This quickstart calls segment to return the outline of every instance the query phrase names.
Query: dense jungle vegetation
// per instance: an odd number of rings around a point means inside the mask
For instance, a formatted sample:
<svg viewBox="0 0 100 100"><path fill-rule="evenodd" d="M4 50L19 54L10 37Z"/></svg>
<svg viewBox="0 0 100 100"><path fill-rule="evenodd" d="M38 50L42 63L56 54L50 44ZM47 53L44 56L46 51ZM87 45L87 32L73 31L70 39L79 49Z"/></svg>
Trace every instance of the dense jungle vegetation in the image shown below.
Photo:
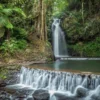
<svg viewBox="0 0 100 100"><path fill-rule="evenodd" d="M53 18L57 17L61 19L61 25L65 33L68 48L70 55L74 56L78 56L85 57L83 56L92 57L100 57L100 0L50 0L0 0L0 59L10 57L14 57L19 59L23 59L23 60L35 58L36 54L41 56L42 57L47 55L50 54L51 50L50 48L52 48L51 45L52 41L51 36L51 26Z"/></svg>

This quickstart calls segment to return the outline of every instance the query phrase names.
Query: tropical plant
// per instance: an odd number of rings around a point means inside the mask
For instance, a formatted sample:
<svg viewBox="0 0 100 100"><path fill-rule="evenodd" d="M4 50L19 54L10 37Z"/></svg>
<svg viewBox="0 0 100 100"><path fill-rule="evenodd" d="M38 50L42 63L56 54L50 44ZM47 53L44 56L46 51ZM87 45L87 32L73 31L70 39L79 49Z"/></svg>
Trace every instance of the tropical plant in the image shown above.
<svg viewBox="0 0 100 100"><path fill-rule="evenodd" d="M13 38L9 39L11 40L5 40L2 45L1 44L0 50L5 53L13 53L17 51L25 49L27 47L27 43L24 39L20 40L17 40Z"/></svg>
<svg viewBox="0 0 100 100"><path fill-rule="evenodd" d="M12 29L13 27L12 22L10 20L11 15L14 13L19 13L17 14L24 16L22 17L26 17L25 13L22 11L23 10L17 7L12 8L8 7L10 8L5 8L4 6L0 4L0 27L6 27L8 29Z"/></svg>
<svg viewBox="0 0 100 100"><path fill-rule="evenodd" d="M17 7L6 7L5 5L1 4L0 5L0 29L4 29L4 34L1 38L0 36L0 43L2 44L3 41L10 38L11 32L10 31L14 28L14 24L13 26L11 19L12 18L16 16L12 16L15 14L20 15L24 18L26 17L25 13L22 11L23 10Z"/></svg>

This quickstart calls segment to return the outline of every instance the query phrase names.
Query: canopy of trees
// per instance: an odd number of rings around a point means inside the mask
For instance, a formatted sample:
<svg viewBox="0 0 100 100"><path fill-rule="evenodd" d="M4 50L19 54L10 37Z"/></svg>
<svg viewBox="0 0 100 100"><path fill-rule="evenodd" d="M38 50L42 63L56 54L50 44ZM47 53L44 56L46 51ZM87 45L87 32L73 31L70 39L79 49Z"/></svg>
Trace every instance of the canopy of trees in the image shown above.
<svg viewBox="0 0 100 100"><path fill-rule="evenodd" d="M63 29L65 32L66 40L68 44L69 52L72 56L94 56L92 57L100 56L100 0L87 0L89 1L83 0L35 0L0 0L0 52L3 53L9 53L11 54L16 52L17 51L24 50L30 46L28 45L32 45L34 49L35 48L38 49L43 52L47 52L45 46L51 42L51 24L54 17L56 17L60 18L62 22L61 25Z"/></svg>

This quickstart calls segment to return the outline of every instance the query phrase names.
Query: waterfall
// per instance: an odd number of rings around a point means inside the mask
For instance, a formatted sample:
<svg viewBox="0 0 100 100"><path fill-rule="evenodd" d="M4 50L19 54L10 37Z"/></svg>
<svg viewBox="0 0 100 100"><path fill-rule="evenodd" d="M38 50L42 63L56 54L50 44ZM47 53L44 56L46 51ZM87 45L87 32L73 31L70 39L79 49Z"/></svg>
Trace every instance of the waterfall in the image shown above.
<svg viewBox="0 0 100 100"><path fill-rule="evenodd" d="M64 32L62 30L60 26L60 19L56 19L58 18L54 19L53 23L52 24L52 31L53 45L53 50L55 58L59 58L60 56L60 58L64 57L68 57L67 47L66 44Z"/></svg>
<svg viewBox="0 0 100 100"><path fill-rule="evenodd" d="M66 72L52 71L37 69L31 69L23 67L22 67L20 75L20 80L19 84L22 85L31 87L37 89L42 89L40 88L44 89L43 88L48 90L59 91L69 91L73 93L74 90L75 92L75 88L78 86L81 86L85 88L92 89L90 90L97 88L98 85L99 87L100 83L100 76L98 75L87 75L75 74L68 72Z"/></svg>

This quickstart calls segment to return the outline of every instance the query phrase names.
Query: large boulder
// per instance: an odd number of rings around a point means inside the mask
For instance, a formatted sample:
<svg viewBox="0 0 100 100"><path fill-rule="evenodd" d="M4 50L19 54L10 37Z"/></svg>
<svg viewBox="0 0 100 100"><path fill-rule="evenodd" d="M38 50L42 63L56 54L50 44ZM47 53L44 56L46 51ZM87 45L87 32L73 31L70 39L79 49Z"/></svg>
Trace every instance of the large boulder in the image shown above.
<svg viewBox="0 0 100 100"><path fill-rule="evenodd" d="M75 97L79 98L86 97L88 94L88 90L85 88L81 86L78 86L75 91L75 93L74 91Z"/></svg>
<svg viewBox="0 0 100 100"><path fill-rule="evenodd" d="M53 97L57 98L54 100L78 100L78 99L74 97L76 96L71 96L73 95L69 96L65 94L59 93L54 93Z"/></svg>
<svg viewBox="0 0 100 100"><path fill-rule="evenodd" d="M34 100L49 100L49 98L50 96L48 91L46 90L38 89L40 90L36 90L33 94L33 96Z"/></svg>

